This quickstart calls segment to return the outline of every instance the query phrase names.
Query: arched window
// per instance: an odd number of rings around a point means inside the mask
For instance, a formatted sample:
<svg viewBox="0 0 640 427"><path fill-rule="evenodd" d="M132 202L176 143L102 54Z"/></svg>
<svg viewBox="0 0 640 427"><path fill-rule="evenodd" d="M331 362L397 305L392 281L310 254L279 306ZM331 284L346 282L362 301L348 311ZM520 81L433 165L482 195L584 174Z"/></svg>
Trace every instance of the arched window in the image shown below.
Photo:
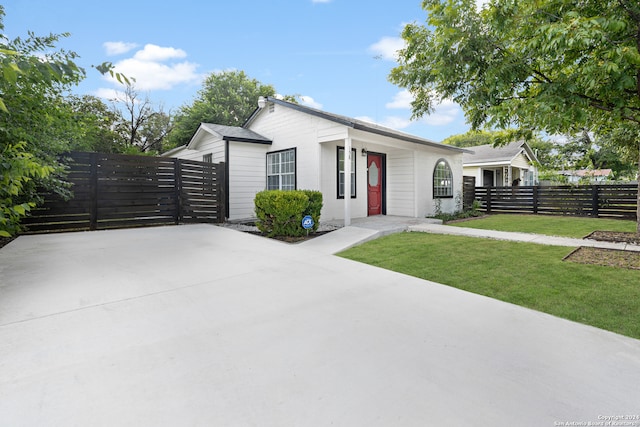
<svg viewBox="0 0 640 427"><path fill-rule="evenodd" d="M453 180L451 168L445 159L440 159L436 164L433 175L433 198L448 198L453 197Z"/></svg>

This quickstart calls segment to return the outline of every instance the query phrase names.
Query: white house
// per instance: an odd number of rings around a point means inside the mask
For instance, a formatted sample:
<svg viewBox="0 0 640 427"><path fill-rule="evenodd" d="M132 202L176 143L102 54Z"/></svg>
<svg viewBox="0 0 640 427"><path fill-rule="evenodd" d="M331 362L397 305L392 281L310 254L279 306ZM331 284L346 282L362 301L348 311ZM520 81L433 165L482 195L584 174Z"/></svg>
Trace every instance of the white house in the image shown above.
<svg viewBox="0 0 640 427"><path fill-rule="evenodd" d="M241 128L202 123L188 144L162 154L171 157L226 163L228 180L228 219L255 218L253 199L256 193L266 189L305 189L318 190L323 193L323 209L321 215L324 220L343 219L347 225L351 219L375 215L391 215L411 217L422 217L433 215L438 208L443 212L451 212L461 207L456 205L462 196L462 149L442 144L374 124L269 97L260 99L259 106Z"/></svg>
<svg viewBox="0 0 640 427"><path fill-rule="evenodd" d="M536 185L538 178L537 165L538 161L534 152L526 142L518 141L503 146L495 147L490 144L466 148L472 152L463 154L463 170L464 176L475 176L477 186L503 186L522 185L529 186Z"/></svg>
<svg viewBox="0 0 640 427"><path fill-rule="evenodd" d="M598 183L605 182L610 179L612 173L612 169L584 169L580 170L572 170L562 171L558 173L566 176L569 183L578 183L582 182L587 181L591 183Z"/></svg>

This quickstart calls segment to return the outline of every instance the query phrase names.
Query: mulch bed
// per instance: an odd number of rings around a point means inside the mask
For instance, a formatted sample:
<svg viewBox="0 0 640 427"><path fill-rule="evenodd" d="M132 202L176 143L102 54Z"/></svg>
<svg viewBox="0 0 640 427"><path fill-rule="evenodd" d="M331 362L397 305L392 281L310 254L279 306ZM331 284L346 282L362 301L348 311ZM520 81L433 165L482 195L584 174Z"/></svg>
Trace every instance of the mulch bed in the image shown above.
<svg viewBox="0 0 640 427"><path fill-rule="evenodd" d="M4 247L6 245L11 242L11 241L15 239L15 237L9 237L11 238L4 237L0 237L0 248Z"/></svg>
<svg viewBox="0 0 640 427"><path fill-rule="evenodd" d="M619 268L623 268L640 270L640 252L611 249L585 247L579 247L566 256L563 260L584 264L598 265Z"/></svg>
<svg viewBox="0 0 640 427"><path fill-rule="evenodd" d="M281 241L288 243L296 243L305 241L310 240L316 237L329 233L334 230L328 231L317 231L314 233L309 233L309 235L292 237L286 236L276 236L270 238ZM268 237L264 233L257 231L253 231L241 230L247 233L256 235L264 237Z"/></svg>
<svg viewBox="0 0 640 427"><path fill-rule="evenodd" d="M584 247L579 247L566 256L563 260L579 263L640 270L640 252L611 249ZM640 237L637 233L602 231L595 231L584 238L584 239L632 244L640 245Z"/></svg>

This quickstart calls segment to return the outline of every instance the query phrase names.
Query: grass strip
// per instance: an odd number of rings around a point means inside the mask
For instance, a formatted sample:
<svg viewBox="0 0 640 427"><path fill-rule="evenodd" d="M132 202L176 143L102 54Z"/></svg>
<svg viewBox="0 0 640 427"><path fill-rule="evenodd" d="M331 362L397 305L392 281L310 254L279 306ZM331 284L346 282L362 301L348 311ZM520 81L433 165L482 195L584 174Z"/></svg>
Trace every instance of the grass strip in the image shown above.
<svg viewBox="0 0 640 427"><path fill-rule="evenodd" d="M640 339L640 271L566 262L561 259L571 252L571 248L457 236L438 235L418 232L393 234L363 244L340 253L342 257L391 270L526 307L585 324Z"/></svg>
<svg viewBox="0 0 640 427"><path fill-rule="evenodd" d="M496 214L471 220L446 224L453 226L492 230L544 234L544 235L582 238L594 231L600 230L605 231L636 232L636 221L596 218L542 215Z"/></svg>

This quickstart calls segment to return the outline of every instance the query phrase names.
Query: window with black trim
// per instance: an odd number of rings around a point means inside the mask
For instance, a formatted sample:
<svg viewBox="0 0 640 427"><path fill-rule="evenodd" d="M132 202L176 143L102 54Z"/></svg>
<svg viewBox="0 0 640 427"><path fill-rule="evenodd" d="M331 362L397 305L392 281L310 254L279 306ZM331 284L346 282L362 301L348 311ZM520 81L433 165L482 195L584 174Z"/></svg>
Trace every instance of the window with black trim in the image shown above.
<svg viewBox="0 0 640 427"><path fill-rule="evenodd" d="M296 190L296 148L269 153L267 153L267 190Z"/></svg>
<svg viewBox="0 0 640 427"><path fill-rule="evenodd" d="M451 168L445 159L440 159L436 164L433 175L433 198L448 198L453 197L453 180Z"/></svg>
<svg viewBox="0 0 640 427"><path fill-rule="evenodd" d="M208 153L203 155L203 160L201 161L205 162L212 163L213 161L212 153Z"/></svg>
<svg viewBox="0 0 640 427"><path fill-rule="evenodd" d="M344 199L344 186L345 180L344 165L345 151L344 147L337 147L337 199ZM350 172L351 180L350 186L351 188L351 198L356 198L356 150L352 148L351 159L351 174Z"/></svg>

